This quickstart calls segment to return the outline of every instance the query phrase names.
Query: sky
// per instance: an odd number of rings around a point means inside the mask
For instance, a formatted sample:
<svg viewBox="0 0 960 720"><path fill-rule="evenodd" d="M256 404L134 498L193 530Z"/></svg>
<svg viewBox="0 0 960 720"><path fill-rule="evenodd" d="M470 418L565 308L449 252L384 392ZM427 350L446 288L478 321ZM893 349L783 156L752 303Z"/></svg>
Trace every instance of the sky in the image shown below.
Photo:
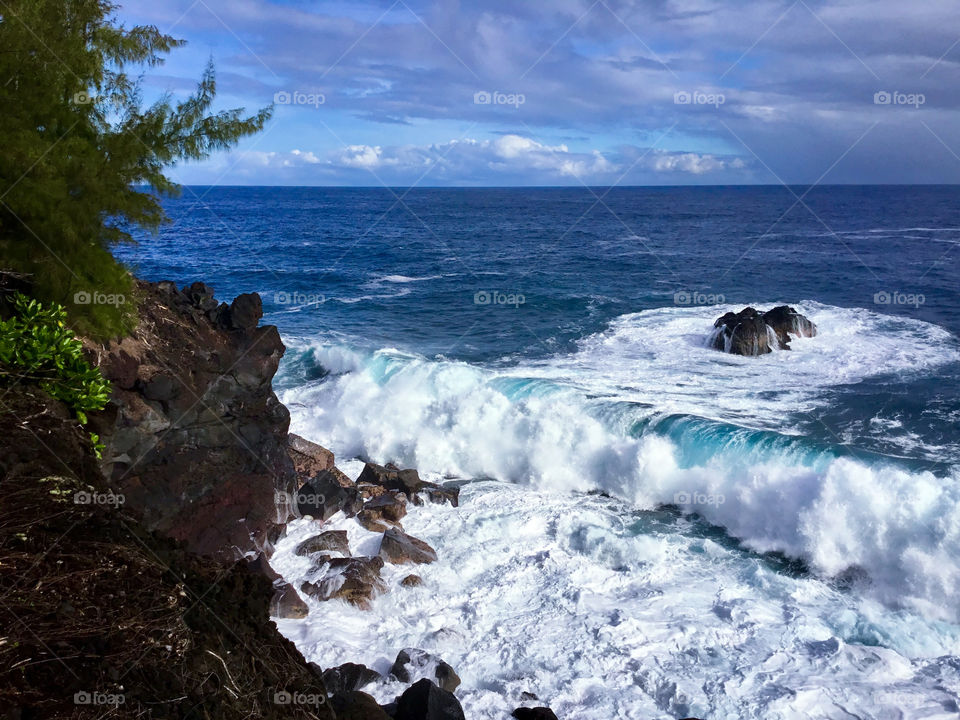
<svg viewBox="0 0 960 720"><path fill-rule="evenodd" d="M124 0L117 17L126 25L147 24L187 41L162 66L144 71L144 97L189 94L210 57L217 67L218 107L257 109L274 103L275 113L262 133L202 162L177 166L170 175L184 184L222 185L435 186L906 183L960 183L960 6L953 0L450 0Z"/></svg>

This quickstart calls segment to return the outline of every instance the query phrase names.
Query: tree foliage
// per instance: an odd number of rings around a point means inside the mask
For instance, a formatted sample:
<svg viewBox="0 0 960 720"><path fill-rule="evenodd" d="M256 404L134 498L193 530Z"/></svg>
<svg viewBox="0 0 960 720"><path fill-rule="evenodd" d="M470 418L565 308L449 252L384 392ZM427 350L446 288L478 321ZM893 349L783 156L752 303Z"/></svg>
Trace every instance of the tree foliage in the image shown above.
<svg viewBox="0 0 960 720"><path fill-rule="evenodd" d="M216 86L213 64L206 65L195 93L180 100L168 94L146 106L143 101L140 78L129 73L162 64L165 55L183 43L151 26L124 27L115 19L116 5L108 0L4 0L0 10L0 264L33 275L35 296L65 305L75 328L99 336L117 334L131 328L133 303L113 305L74 304L74 294L97 292L133 296L132 277L109 253L113 243L130 241L134 227L155 232L166 219L159 199L178 192L178 187L163 171L179 162L204 158L263 128L272 108L248 116L243 109L213 111Z"/></svg>

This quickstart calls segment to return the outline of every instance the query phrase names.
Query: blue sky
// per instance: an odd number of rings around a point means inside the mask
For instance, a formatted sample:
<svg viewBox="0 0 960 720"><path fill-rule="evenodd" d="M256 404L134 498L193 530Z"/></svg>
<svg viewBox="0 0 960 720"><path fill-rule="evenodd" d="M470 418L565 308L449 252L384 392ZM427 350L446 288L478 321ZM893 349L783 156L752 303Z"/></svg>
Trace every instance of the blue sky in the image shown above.
<svg viewBox="0 0 960 720"><path fill-rule="evenodd" d="M697 0L356 0L349 2L258 0L127 0L118 15L126 25L149 24L189 42L144 76L145 96L189 93L210 56L217 66L220 106L253 109L277 103L267 130L229 152L173 169L174 179L190 184L319 185L552 185L790 183L960 183L960 25L956 0L759 0L752 2Z"/></svg>

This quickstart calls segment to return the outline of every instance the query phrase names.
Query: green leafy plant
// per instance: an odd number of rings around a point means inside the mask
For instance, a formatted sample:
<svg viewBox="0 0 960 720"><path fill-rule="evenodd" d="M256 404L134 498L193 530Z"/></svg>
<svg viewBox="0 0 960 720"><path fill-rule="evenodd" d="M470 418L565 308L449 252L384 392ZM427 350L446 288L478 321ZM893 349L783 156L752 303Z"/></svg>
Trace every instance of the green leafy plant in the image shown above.
<svg viewBox="0 0 960 720"><path fill-rule="evenodd" d="M0 322L0 382L9 383L25 382L36 384L51 396L63 402L71 408L82 425L87 423L87 412L102 409L109 400L110 386L97 367L91 366L84 356L81 342L66 325L67 313L62 306L55 304L45 305L18 292L13 299L13 316ZM98 458L103 447L96 435L91 433L91 440Z"/></svg>

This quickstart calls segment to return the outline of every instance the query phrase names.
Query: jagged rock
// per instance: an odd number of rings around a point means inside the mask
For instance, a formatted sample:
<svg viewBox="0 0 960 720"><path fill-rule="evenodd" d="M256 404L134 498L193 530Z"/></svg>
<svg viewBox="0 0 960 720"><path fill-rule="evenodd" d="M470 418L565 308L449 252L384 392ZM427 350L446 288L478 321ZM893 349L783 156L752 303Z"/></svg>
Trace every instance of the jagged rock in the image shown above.
<svg viewBox="0 0 960 720"><path fill-rule="evenodd" d="M385 561L395 564L422 564L431 563L437 560L437 555L434 549L425 542L407 534L396 528L391 528L384 533L378 555Z"/></svg>
<svg viewBox="0 0 960 720"><path fill-rule="evenodd" d="M337 512L342 510L348 517L354 516L363 507L362 500L356 488L352 486L344 487L335 473L329 469L321 472L306 483L299 489L296 495L296 504L298 511L301 515L308 515L325 521Z"/></svg>
<svg viewBox="0 0 960 720"><path fill-rule="evenodd" d="M459 497L460 489L455 487L430 487L426 489L426 493L431 502L438 504L448 503L454 507L458 507L459 503Z"/></svg>
<svg viewBox="0 0 960 720"><path fill-rule="evenodd" d="M300 543L295 550L295 554L302 556L324 551L341 553L346 556L350 556L350 552L347 533L346 531L332 530L323 532Z"/></svg>
<svg viewBox="0 0 960 720"><path fill-rule="evenodd" d="M231 328L241 330L250 330L256 327L263 315L262 301L258 293L246 293L238 296L234 299L229 308L229 315Z"/></svg>
<svg viewBox="0 0 960 720"><path fill-rule="evenodd" d="M540 707L528 708L522 707L514 710L511 716L517 720L559 720L554 712L549 707Z"/></svg>
<svg viewBox="0 0 960 720"><path fill-rule="evenodd" d="M423 585L423 580L420 576L413 574L404 577L400 582L401 586L406 587L417 587Z"/></svg>
<svg viewBox="0 0 960 720"><path fill-rule="evenodd" d="M289 433L287 438L288 452L293 462L296 472L306 481L323 471L334 467L334 455L331 451L296 434Z"/></svg>
<svg viewBox="0 0 960 720"><path fill-rule="evenodd" d="M322 678L327 691L331 693L348 693L359 690L368 685L381 679L381 675L375 671L361 664L351 663L347 663L322 671Z"/></svg>
<svg viewBox="0 0 960 720"><path fill-rule="evenodd" d="M372 521L388 527L398 524L407 513L406 502L402 494L394 493L389 493L374 498L364 503L361 514L362 521Z"/></svg>
<svg viewBox="0 0 960 720"><path fill-rule="evenodd" d="M306 582L300 587L303 592L319 600L342 599L362 609L369 609L371 600L378 594L386 591L386 586L380 576L384 563L380 557L333 558L322 556L318 561L318 567L326 564L328 567L323 577L314 582Z"/></svg>
<svg viewBox="0 0 960 720"><path fill-rule="evenodd" d="M734 354L751 356L765 354L773 351L770 344L772 331L768 329L761 312L749 306L738 313L728 312L716 321L714 325L718 330L712 341L712 346L716 349L721 350Z"/></svg>
<svg viewBox="0 0 960 720"><path fill-rule="evenodd" d="M272 391L271 382L285 349L276 328L250 326L240 331L224 330L205 314L218 306L210 286L197 282L179 291L169 283L137 283L140 321L133 334L101 344L85 339L84 348L112 386L111 402L105 410L90 414L90 428L105 445L102 464L105 475L125 497L125 507L139 515L147 529L183 542L189 550L230 563L269 546L268 533L291 517L293 508L278 499L278 493L290 494L296 489L297 477L285 447L290 415Z"/></svg>
<svg viewBox="0 0 960 720"><path fill-rule="evenodd" d="M463 711L459 702L453 694L442 689L428 679L422 679L414 684L401 695L397 702L395 720L465 720Z"/></svg>
<svg viewBox="0 0 960 720"><path fill-rule="evenodd" d="M781 349L788 349L791 335L799 337L814 337L817 333L817 329L814 323L791 307L784 305L773 308L763 314L764 320L775 331Z"/></svg>
<svg viewBox="0 0 960 720"><path fill-rule="evenodd" d="M357 483L357 488L363 498L370 499L381 496L390 492L388 489L380 485L376 485L365 483Z"/></svg>
<svg viewBox="0 0 960 720"><path fill-rule="evenodd" d="M716 330L710 344L713 348L734 354L752 356L770 353L774 347L789 350L790 335L808 337L816 336L816 326L808 319L789 306L778 306L764 313L752 307L745 308L738 313L729 312L717 319L714 325Z"/></svg>
<svg viewBox="0 0 960 720"><path fill-rule="evenodd" d="M400 651L390 671L391 675L401 682L406 683L414 682L422 678L435 681L438 686L448 692L453 693L460 684L461 680L452 667L441 659L425 651L414 648L405 648Z"/></svg>
<svg viewBox="0 0 960 720"><path fill-rule="evenodd" d="M379 485L388 489L402 492L411 498L422 489L430 485L420 479L416 469L400 469L391 464L383 466L372 463L366 463L361 474L357 479L357 483L364 483L374 485Z"/></svg>
<svg viewBox="0 0 960 720"><path fill-rule="evenodd" d="M300 597L294 588L288 584L285 583L275 589L270 605L270 615L277 618L300 619L304 618L308 615L309 609L305 602Z"/></svg>
<svg viewBox="0 0 960 720"><path fill-rule="evenodd" d="M335 693L329 700L329 705L336 714L337 720L391 720L391 716L386 713L369 694L357 691Z"/></svg>

